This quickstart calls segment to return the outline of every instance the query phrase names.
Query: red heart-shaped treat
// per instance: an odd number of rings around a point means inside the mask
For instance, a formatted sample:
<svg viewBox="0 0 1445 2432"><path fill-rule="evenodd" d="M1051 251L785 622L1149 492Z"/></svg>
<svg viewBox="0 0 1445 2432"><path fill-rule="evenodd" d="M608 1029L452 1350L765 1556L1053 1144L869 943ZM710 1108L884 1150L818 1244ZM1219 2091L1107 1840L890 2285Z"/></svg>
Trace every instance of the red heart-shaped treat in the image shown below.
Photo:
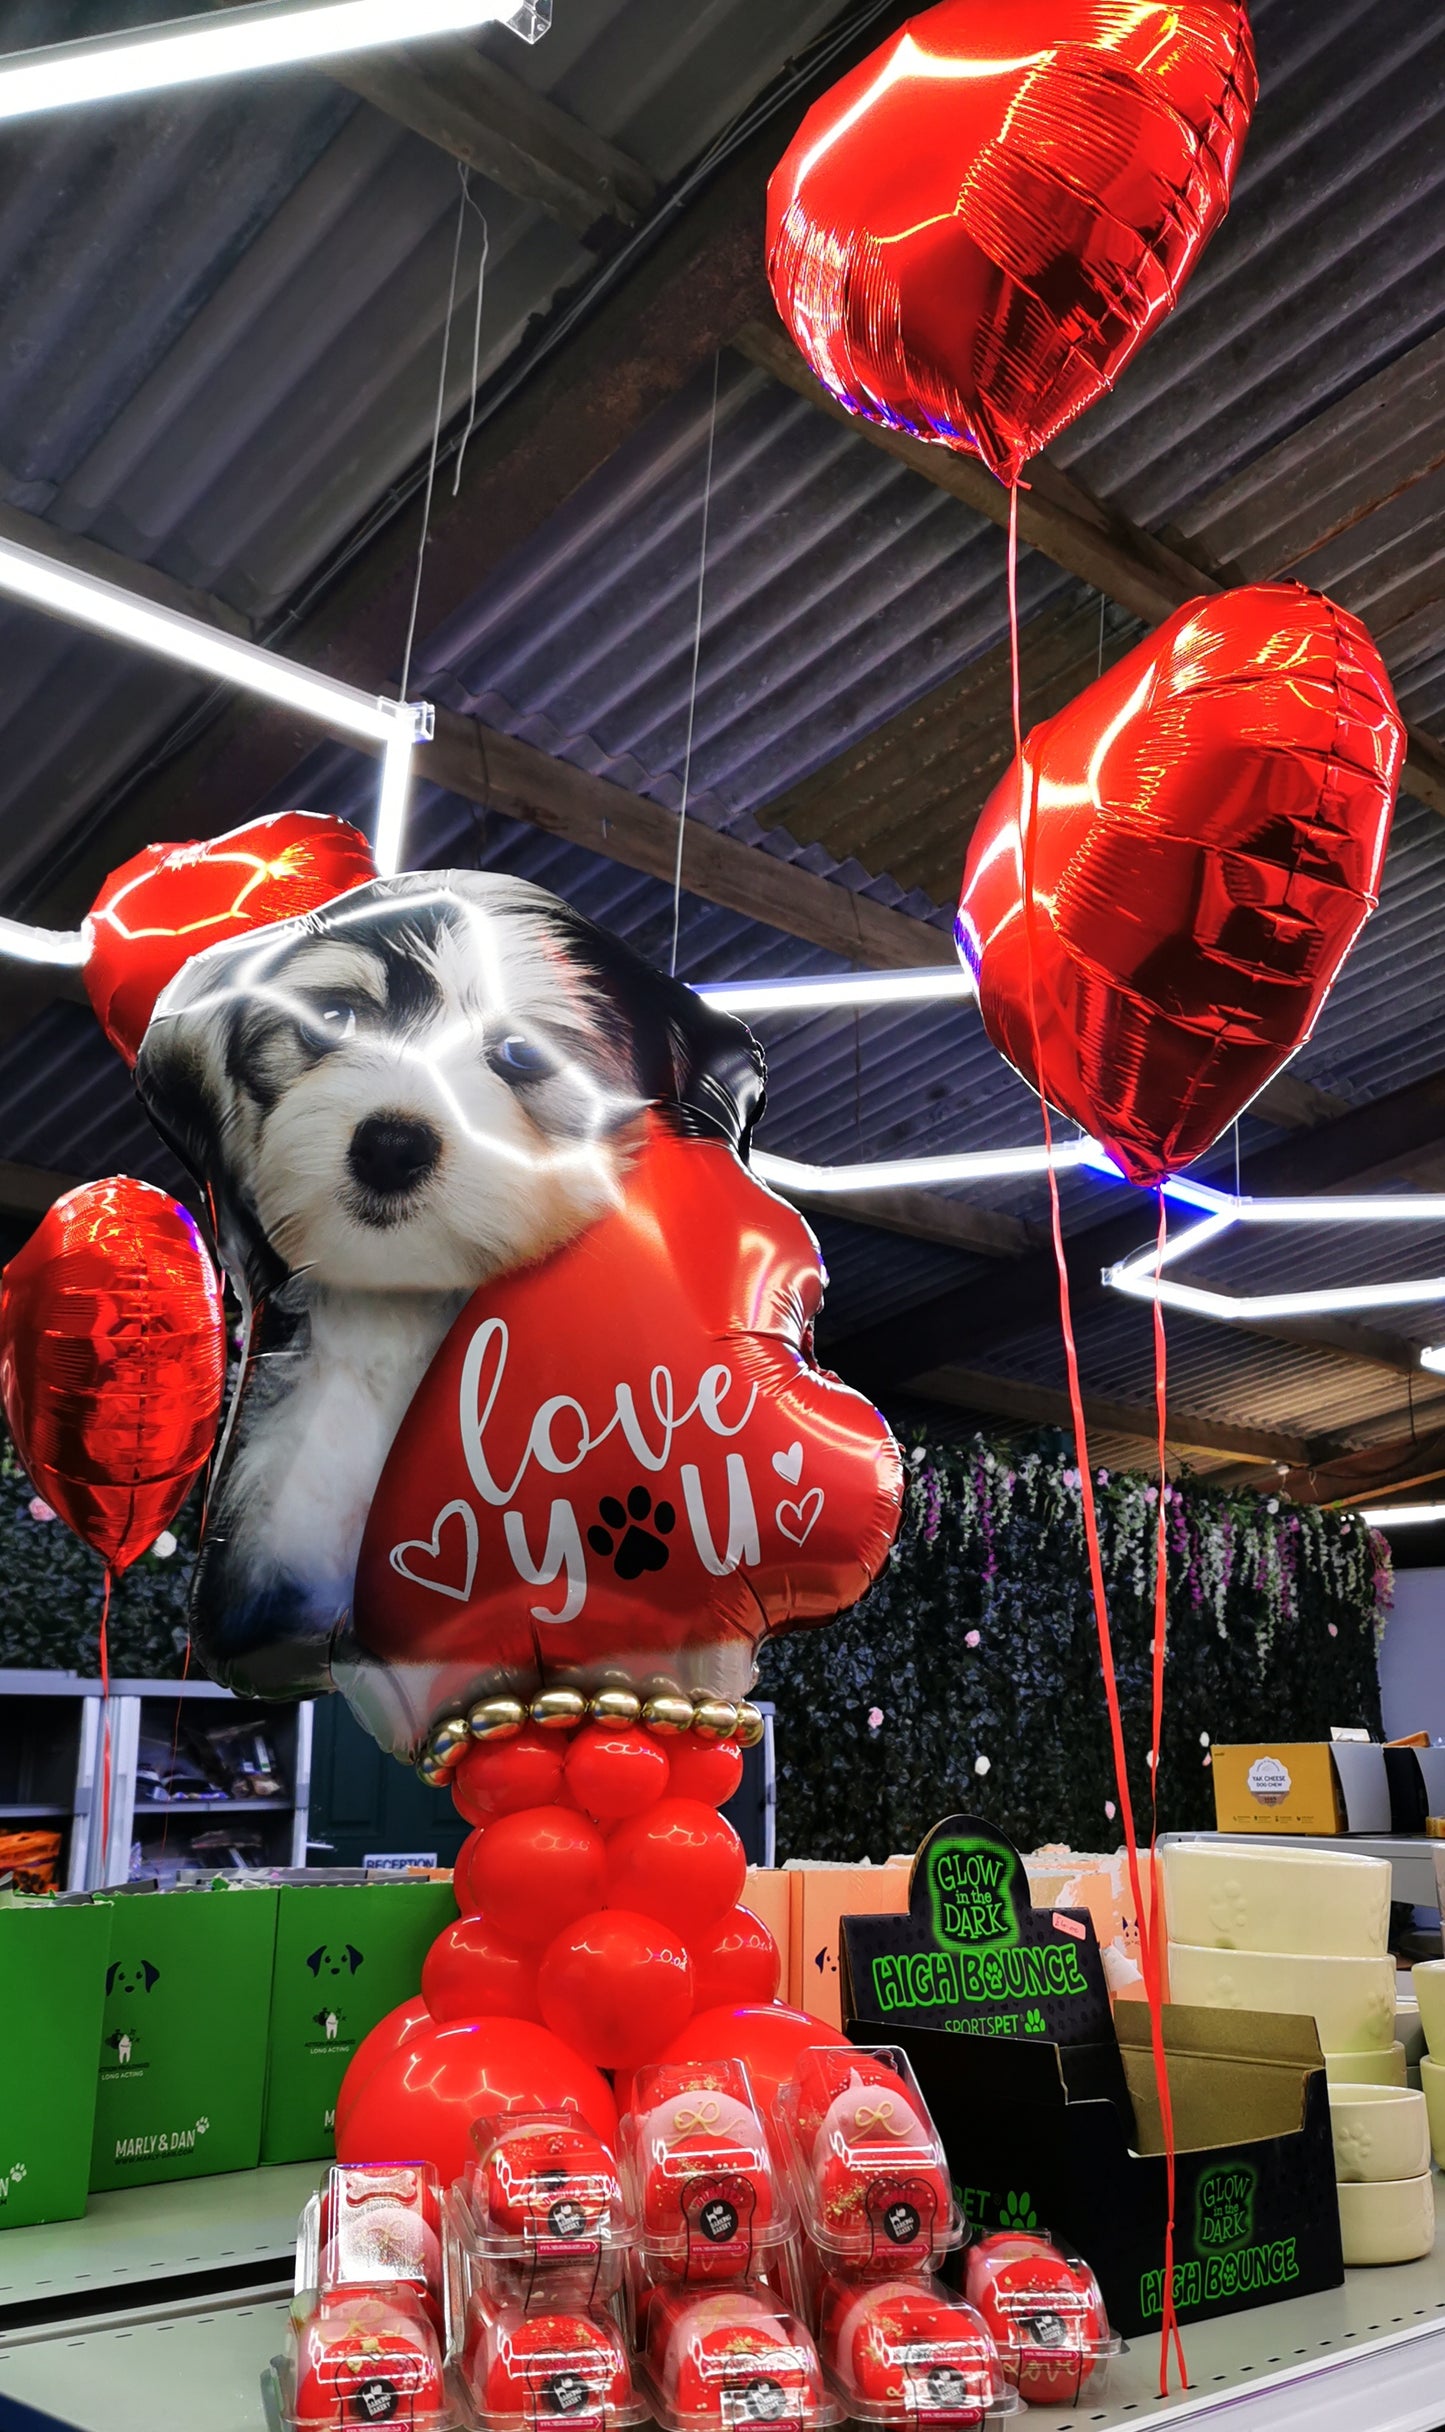
<svg viewBox="0 0 1445 2432"><path fill-rule="evenodd" d="M884 1421L867 1401L810 1363L810 1329L824 1286L815 1243L801 1219L757 1183L730 1150L650 1124L615 1209L562 1251L477 1292L447 1337L401 1423L372 1503L357 1572L355 1622L362 1647L383 1660L418 1732L440 1703L492 1687L534 1686L547 1673L644 1682L660 1670L735 1697L749 1684L756 1641L768 1630L824 1620L858 1600L883 1562L898 1522L902 1461Z"/></svg>
<svg viewBox="0 0 1445 2432"><path fill-rule="evenodd" d="M1005 480L1107 389L1169 307L1224 212L1258 86L1243 0L941 0L896 33L813 106L769 185L768 269L779 312L821 382L854 414L977 454Z"/></svg>
<svg viewBox="0 0 1445 2432"><path fill-rule="evenodd" d="M377 875L370 845L354 826L330 816L292 810L262 818L211 841L148 846L110 875L91 909L85 928L87 952L83 976L96 1018L126 1063L133 1066L157 999L190 956L238 934L302 916Z"/></svg>
<svg viewBox="0 0 1445 2432"><path fill-rule="evenodd" d="M981 1012L992 1042L1049 1101L1105 1143L1131 1180L1146 1184L1200 1156L1308 1037L1347 952L1374 905L1404 753L1404 731L1381 657L1361 623L1327 599L1294 584L1250 586L1189 603L1025 742L1023 754L989 799L970 844L955 934L978 980ZM1031 864L1033 920L1024 916L1026 856ZM1030 1016L1030 943L1038 1052Z"/></svg>

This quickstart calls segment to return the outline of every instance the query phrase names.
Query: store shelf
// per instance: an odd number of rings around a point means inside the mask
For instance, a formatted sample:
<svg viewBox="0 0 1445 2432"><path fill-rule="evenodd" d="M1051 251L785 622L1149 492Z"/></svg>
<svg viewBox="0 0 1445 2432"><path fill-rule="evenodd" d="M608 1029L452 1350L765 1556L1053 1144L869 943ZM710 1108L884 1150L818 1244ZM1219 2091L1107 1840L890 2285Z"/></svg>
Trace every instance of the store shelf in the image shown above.
<svg viewBox="0 0 1445 2432"><path fill-rule="evenodd" d="M0 2232L0 2344L16 2320L64 2298L92 2304L102 2294L112 2295L116 2306L164 2294L164 2282L248 2270L259 2280L290 2270L299 2212L323 2173L322 2163L301 2163L92 2195L84 2219Z"/></svg>
<svg viewBox="0 0 1445 2432"><path fill-rule="evenodd" d="M138 1799L134 1811L135 1828L151 1818L173 1819L177 1816L291 1814L296 1810L294 1801L266 1798L245 1799L179 1799L163 1802Z"/></svg>
<svg viewBox="0 0 1445 2432"><path fill-rule="evenodd" d="M1439 1844L1424 1835L1356 1834L1334 1835L1181 1833L1161 1836L1161 1848L1173 1842L1225 1844L1256 1849L1272 1847L1333 1850L1387 1859L1393 1868L1392 1896L1397 1902L1434 1909L1439 1904L1433 1854Z"/></svg>
<svg viewBox="0 0 1445 2432"><path fill-rule="evenodd" d="M1175 2427L1217 2426L1220 2432L1437 2432L1445 2423L1445 2235L1437 2235L1436 2252L1419 2263L1387 2269L1349 2272L1342 2289L1189 2326L1183 2336L1191 2387L1158 2400L1158 2339L1137 2340L1117 2363L1106 2399L1063 2412L1030 2409L1027 2432L1174 2432ZM1445 2210L1436 2178L1437 2211Z"/></svg>
<svg viewBox="0 0 1445 2432"><path fill-rule="evenodd" d="M0 2397L18 2400L69 2432L165 2432L184 2425L185 2432L265 2432L259 2380L268 2362L282 2347L288 2309L285 2299L176 2311L162 2318L105 2325L0 2347Z"/></svg>
<svg viewBox="0 0 1445 2432"><path fill-rule="evenodd" d="M0 1820L29 1819L50 1819L69 1816L72 1811L68 1805L61 1803L47 1803L31 1801L0 1803Z"/></svg>

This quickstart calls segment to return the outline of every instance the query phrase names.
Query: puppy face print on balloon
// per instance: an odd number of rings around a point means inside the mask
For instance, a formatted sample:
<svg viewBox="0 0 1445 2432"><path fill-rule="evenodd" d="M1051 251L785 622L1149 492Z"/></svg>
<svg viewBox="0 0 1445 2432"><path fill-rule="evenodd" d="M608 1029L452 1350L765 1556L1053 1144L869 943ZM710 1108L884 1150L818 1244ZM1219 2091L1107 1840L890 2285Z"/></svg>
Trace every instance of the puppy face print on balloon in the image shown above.
<svg viewBox="0 0 1445 2432"><path fill-rule="evenodd" d="M136 1082L153 1119L201 1181L248 1321L243 1367L209 1500L192 1620L205 1661L235 1688L284 1696L340 1684L382 1742L410 1751L436 1714L471 1696L663 1678L720 1696L744 1693L765 1631L827 1619L860 1596L885 1559L900 1509L900 1455L876 1410L814 1364L811 1334L825 1283L812 1234L746 1170L748 1139L763 1102L764 1062L752 1036L537 887L487 874L445 873L373 882L316 913L196 955L162 995L139 1052Z"/></svg>

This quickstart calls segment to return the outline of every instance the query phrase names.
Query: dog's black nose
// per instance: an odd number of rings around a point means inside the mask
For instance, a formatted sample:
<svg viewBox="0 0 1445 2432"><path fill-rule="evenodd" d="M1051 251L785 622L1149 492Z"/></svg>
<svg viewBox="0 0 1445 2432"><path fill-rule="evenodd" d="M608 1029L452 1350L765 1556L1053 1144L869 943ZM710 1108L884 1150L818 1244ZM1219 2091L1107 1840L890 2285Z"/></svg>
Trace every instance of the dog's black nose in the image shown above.
<svg viewBox="0 0 1445 2432"><path fill-rule="evenodd" d="M430 1124L400 1114L372 1114L356 1127L348 1147L348 1162L353 1176L365 1189L383 1195L401 1195L416 1189L435 1169L441 1153L441 1140Z"/></svg>

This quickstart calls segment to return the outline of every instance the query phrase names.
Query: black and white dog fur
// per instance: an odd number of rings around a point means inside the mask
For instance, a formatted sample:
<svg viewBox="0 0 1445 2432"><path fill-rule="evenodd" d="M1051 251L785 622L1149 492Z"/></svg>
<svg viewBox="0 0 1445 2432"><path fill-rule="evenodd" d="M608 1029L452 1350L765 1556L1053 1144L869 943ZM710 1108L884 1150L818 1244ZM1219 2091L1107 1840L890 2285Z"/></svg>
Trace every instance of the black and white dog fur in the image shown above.
<svg viewBox="0 0 1445 2432"><path fill-rule="evenodd" d="M192 1617L207 1664L236 1688L269 1695L302 1695L327 1683L330 1651L348 1616L356 1561L370 1501L402 1417L446 1332L476 1287L564 1245L616 1201L645 1108L745 1151L763 1101L764 1061L751 1035L538 887L497 875L451 872L375 881L312 915L196 956L163 993L141 1048L136 1085L156 1125L203 1184L223 1258L248 1318L246 1355L211 1490Z"/></svg>

